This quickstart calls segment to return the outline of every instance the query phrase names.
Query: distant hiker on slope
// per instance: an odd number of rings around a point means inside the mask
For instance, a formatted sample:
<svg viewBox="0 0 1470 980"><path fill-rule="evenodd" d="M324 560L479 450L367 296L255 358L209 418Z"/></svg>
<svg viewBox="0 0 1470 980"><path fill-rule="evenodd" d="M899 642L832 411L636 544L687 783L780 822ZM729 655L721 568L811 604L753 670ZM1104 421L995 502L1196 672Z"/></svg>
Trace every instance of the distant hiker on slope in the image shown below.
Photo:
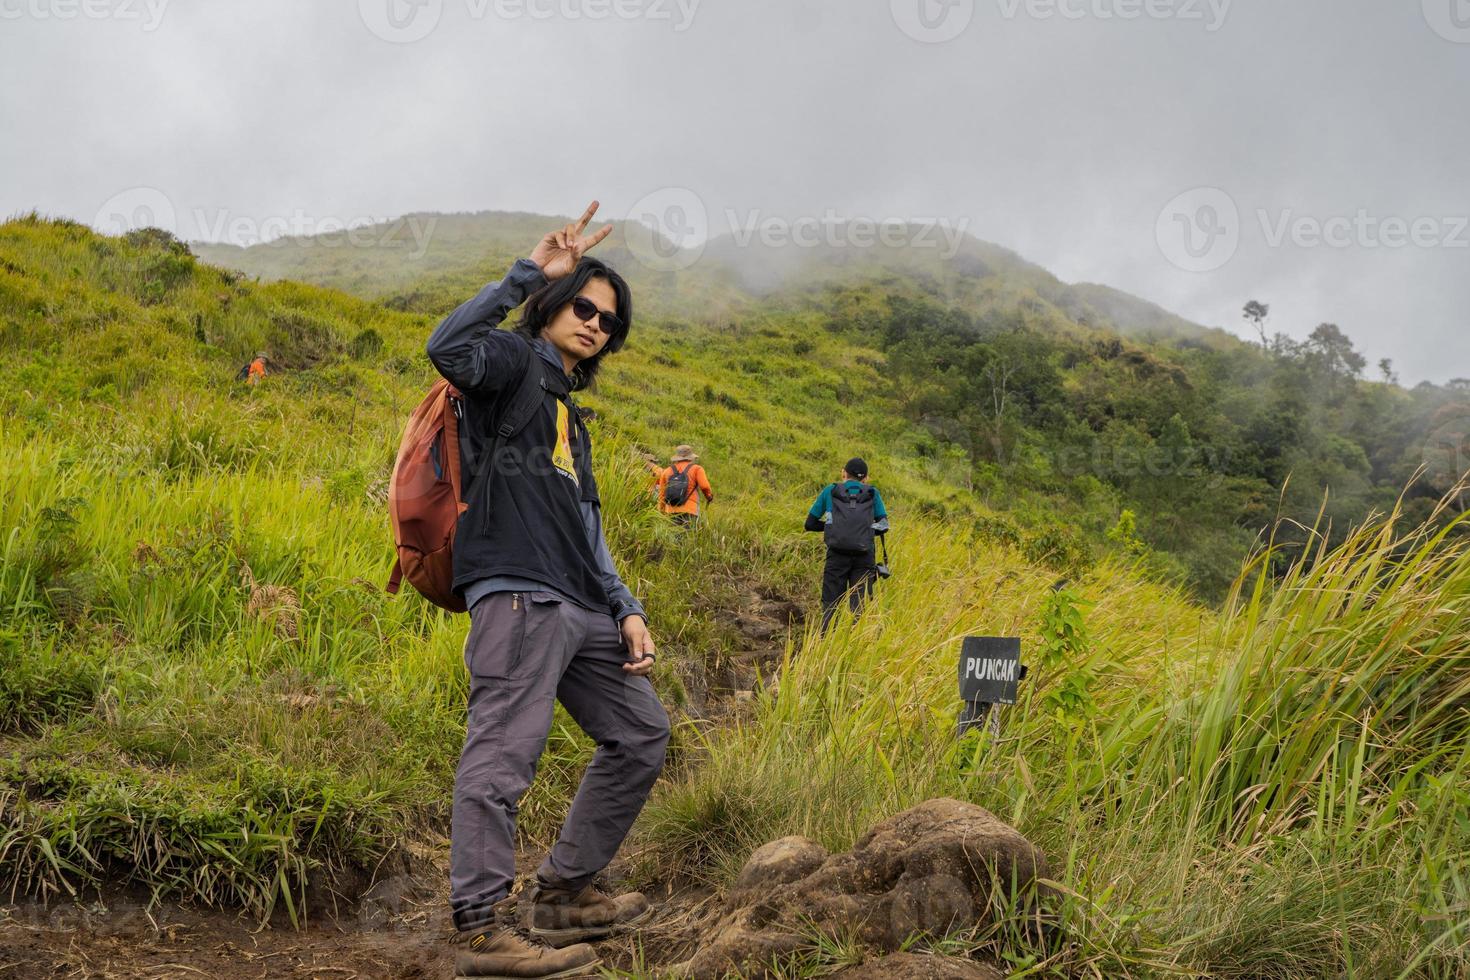
<svg viewBox="0 0 1470 980"><path fill-rule="evenodd" d="M858 613L879 573L875 559L874 536L888 531L887 512L878 489L868 485L868 466L862 458L854 457L843 466L840 481L823 488L807 515L804 529L814 532L823 532L827 550L822 582L823 631L827 630L845 595L854 615Z"/></svg>
<svg viewBox="0 0 1470 980"><path fill-rule="evenodd" d="M655 489L661 513L669 514L675 523L687 527L691 527L698 523L701 512L699 496L703 495L706 504L713 501L713 492L705 470L696 461L698 457L689 445L681 445L676 448L669 467L659 469Z"/></svg>
<svg viewBox="0 0 1470 980"><path fill-rule="evenodd" d="M254 359L242 368L236 376L236 380L243 380L252 387L265 378L269 356L263 351L257 353Z"/></svg>
<svg viewBox="0 0 1470 980"><path fill-rule="evenodd" d="M546 235L529 256L448 316L428 340L427 352L438 371L464 395L464 417L460 430L467 509L460 518L454 542L454 588L462 593L472 620L463 655L470 674L467 732L453 792L449 898L458 935L457 975L532 978L586 974L600 959L582 940L600 938L644 918L650 907L642 894L603 896L590 881L613 857L644 804L664 762L670 723L649 680L655 653L644 611L616 572L604 538L589 435L569 393L590 386L605 356L622 348L631 327L631 296L626 282L608 266L582 254L605 239L612 226L584 235L598 205L594 201L578 222ZM519 800L530 784L552 724L555 700L598 745L555 844L538 870L530 894L530 942L496 915L516 876L515 822ZM534 410L530 422L509 438L499 438L501 412L527 395ZM523 301L525 310L515 331L495 329Z"/></svg>

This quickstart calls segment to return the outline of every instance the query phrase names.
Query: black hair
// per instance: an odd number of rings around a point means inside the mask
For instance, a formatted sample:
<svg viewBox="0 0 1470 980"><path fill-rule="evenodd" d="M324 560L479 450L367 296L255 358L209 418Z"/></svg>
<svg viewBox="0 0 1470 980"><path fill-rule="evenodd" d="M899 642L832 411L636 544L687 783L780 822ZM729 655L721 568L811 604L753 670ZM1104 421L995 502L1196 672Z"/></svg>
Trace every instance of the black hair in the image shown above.
<svg viewBox="0 0 1470 980"><path fill-rule="evenodd" d="M632 327L632 310L631 291L625 280L609 266L595 258L583 257L569 275L550 283L528 298L515 331L530 339L537 339L558 312L575 298L590 280L597 278L607 281L615 293L615 312L624 326L610 338L598 353L580 362L573 372L573 390L583 390L591 387L604 357L621 349Z"/></svg>

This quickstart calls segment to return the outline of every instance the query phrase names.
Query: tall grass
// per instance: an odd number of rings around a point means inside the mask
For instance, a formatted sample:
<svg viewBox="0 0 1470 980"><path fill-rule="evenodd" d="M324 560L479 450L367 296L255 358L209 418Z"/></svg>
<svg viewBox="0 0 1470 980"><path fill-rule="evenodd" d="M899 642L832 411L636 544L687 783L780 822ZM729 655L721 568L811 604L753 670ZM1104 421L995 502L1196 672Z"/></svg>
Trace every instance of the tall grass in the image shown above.
<svg viewBox="0 0 1470 980"><path fill-rule="evenodd" d="M1404 527L1398 510L1363 523L1341 546L1294 565L1276 582L1252 573L1272 556L1270 542L1248 563L1222 615L1168 623L1169 595L1140 585L1118 566L1102 566L1073 587L1095 603L1081 607L1087 628L1051 667L1033 672L1019 706L1003 710L1002 734L956 736L954 664L962 634L1020 634L1031 665L1045 664L1057 606L1071 603L1040 578L999 572L1015 563L996 551L931 534L894 556L899 573L862 618L823 637L810 632L793 646L784 676L749 724L706 746L706 764L656 798L642 827L644 854L685 855L686 874L727 881L756 843L794 832L845 848L875 820L935 795L949 795L985 804L1045 848L1064 899L1060 911L1068 944L1051 952L1029 949L997 932L971 941L1037 968L1120 976L1180 971L1215 976L1464 976L1470 969L1470 629L1470 559L1462 520L1441 531Z"/></svg>

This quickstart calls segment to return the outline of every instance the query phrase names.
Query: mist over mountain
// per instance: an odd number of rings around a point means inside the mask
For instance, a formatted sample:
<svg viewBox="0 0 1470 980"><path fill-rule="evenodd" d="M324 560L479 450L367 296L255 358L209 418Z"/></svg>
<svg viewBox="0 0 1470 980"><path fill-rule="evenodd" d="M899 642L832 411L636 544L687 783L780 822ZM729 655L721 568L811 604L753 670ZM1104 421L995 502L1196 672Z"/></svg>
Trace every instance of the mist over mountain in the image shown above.
<svg viewBox="0 0 1470 980"><path fill-rule="evenodd" d="M743 334L777 318L877 347L894 409L934 439L916 452L957 456L968 469L967 485L988 506L1005 508L1023 528L1053 527L1059 553L1078 554L1119 536L1149 549L1159 570L1215 597L1224 594L1238 560L1260 536L1291 522L1308 527L1324 516L1328 540L1340 540L1372 512L1389 509L1407 485L1409 511L1419 519L1454 484L1470 455L1469 392L1455 385L1400 388L1387 361L1371 367L1348 335L1331 322L1267 336L1259 343L1200 325L1106 284L1069 284L1013 251L938 224L787 223L765 215L704 241L681 245L642 223L619 221L595 254L626 276L635 293L635 322L657 321L677 330L699 325ZM397 310L442 315L498 277L547 230L570 218L494 211L462 214L417 213L348 233L238 248L196 244L201 257L267 279L291 278L344 290ZM1306 544L1287 532L1287 551Z"/></svg>
<svg viewBox="0 0 1470 980"><path fill-rule="evenodd" d="M595 253L638 287L639 305L657 313L698 314L698 304L681 303L680 294L719 297L717 310L705 305L705 315L781 293L802 294L860 280L979 309L1040 302L1066 322L1139 336L1212 338L1212 345L1240 341L1227 333L1196 325L1145 300L1105 286L1067 283L1007 248L974 238L961 229L936 223L875 227L834 221L818 229L756 224L715 235L708 242L679 246L656 232L634 226L631 247L628 221L613 221L614 232ZM293 278L419 309L410 286L464 286L495 279L547 229L569 221L570 217L519 212L487 211L470 213L411 213L381 224L307 238L286 237L248 247L194 241L191 246L202 259L267 280Z"/></svg>

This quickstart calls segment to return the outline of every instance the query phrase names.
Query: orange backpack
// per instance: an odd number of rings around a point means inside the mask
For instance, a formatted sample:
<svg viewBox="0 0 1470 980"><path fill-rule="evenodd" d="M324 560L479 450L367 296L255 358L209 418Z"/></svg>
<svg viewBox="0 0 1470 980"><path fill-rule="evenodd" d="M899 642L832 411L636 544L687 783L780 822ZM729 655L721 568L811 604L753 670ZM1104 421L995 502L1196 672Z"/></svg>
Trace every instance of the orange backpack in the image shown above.
<svg viewBox="0 0 1470 980"><path fill-rule="evenodd" d="M388 506L397 555L386 590L397 595L404 578L430 603L452 612L467 612L463 598L453 590L453 543L460 515L469 507L464 495L459 434L464 414L464 398L447 380L439 379L411 415L401 441L389 487ZM489 458L495 459L504 440L519 434L540 406L546 385L538 357L533 353L526 373L500 417Z"/></svg>

